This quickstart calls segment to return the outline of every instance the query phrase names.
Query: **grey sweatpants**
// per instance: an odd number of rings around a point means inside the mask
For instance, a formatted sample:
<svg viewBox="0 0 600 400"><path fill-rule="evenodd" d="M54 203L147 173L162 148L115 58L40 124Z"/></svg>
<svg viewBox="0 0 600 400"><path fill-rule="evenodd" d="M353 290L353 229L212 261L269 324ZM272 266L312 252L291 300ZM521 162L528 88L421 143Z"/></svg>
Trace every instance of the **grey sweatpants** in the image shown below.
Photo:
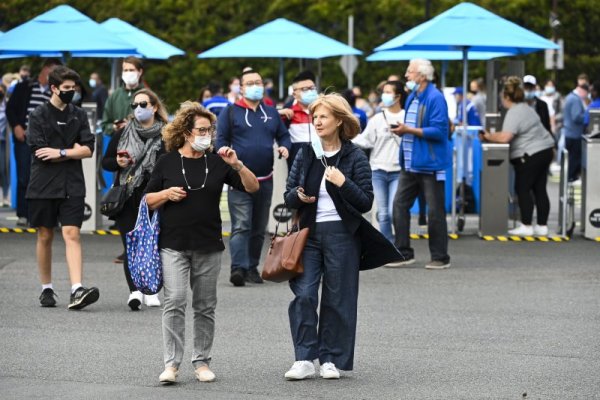
<svg viewBox="0 0 600 400"><path fill-rule="evenodd" d="M187 304L187 297L188 281L192 291L193 325L193 348L192 363L195 368L209 364L214 335L215 323L215 310L217 302L217 281L221 266L221 260L222 252L206 253L195 251L178 251L166 248L161 250L161 259L163 267L164 287L164 304L162 322L164 357L165 366L179 368L183 358L185 339L185 312Z"/></svg>

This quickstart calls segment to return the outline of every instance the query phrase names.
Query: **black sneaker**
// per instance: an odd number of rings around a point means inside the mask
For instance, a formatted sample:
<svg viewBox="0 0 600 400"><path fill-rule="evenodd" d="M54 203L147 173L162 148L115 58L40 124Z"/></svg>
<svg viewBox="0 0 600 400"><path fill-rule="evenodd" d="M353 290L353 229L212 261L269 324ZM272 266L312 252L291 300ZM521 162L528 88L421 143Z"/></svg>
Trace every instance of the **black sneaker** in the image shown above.
<svg viewBox="0 0 600 400"><path fill-rule="evenodd" d="M246 274L245 270L238 268L232 270L230 277L230 281L233 285L238 287L243 286L245 286L245 282Z"/></svg>
<svg viewBox="0 0 600 400"><path fill-rule="evenodd" d="M248 282L252 283L261 284L264 282L260 275L260 274L257 269L258 268L250 268L248 272L245 279L247 283Z"/></svg>
<svg viewBox="0 0 600 400"><path fill-rule="evenodd" d="M68 305L68 309L78 310L83 308L95 302L99 299L99 292L98 288L94 287L90 288L80 287L71 295L70 300L70 304Z"/></svg>
<svg viewBox="0 0 600 400"><path fill-rule="evenodd" d="M40 303L42 307L55 307L56 305L56 301L55 297L57 297L57 296L54 291L50 288L45 288L47 289L44 289L39 297Z"/></svg>

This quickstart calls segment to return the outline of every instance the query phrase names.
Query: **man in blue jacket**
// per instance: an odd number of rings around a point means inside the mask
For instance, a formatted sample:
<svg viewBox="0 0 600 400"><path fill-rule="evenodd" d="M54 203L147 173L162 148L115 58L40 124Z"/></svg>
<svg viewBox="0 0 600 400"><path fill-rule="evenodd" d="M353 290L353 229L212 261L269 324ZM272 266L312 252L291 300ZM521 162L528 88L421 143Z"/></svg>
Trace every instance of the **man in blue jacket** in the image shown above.
<svg viewBox="0 0 600 400"><path fill-rule="evenodd" d="M450 267L450 258L448 254L448 241L445 208L445 169L451 164L451 153L449 147L449 137L448 108L443 95L432 83L434 69L430 61L423 59L413 59L409 64L405 77L407 87L411 92L406 102L405 122L390 132L402 137L400 152L400 164L402 168L399 179L399 184L394 201L393 218L396 239L395 244L406 260L387 266L398 267L414 263L414 249L410 247L410 210L420 190L424 190L428 211L428 230L431 261L424 266L428 269L444 269Z"/></svg>
<svg viewBox="0 0 600 400"><path fill-rule="evenodd" d="M569 153L568 176L568 181L572 182L576 180L580 177L581 168L582 146L582 136L585 132L585 126L584 122L585 114L585 101L588 97L589 87L586 83L578 86L570 93L566 96L565 103L563 110L563 125L562 132L565 138L565 146Z"/></svg>
<svg viewBox="0 0 600 400"><path fill-rule="evenodd" d="M246 165L258 178L261 188L256 192L251 194L229 188L228 203L232 225L230 242L231 262L231 271L230 282L235 286L244 286L246 281L257 283L263 283L257 268L259 263L267 225L273 190L274 140L278 146L277 151L281 157L288 158L291 142L289 133L275 108L265 105L262 101L264 94L264 83L259 73L251 69L243 72L241 80L241 91L243 98L220 112L218 117L216 147L229 146L235 150L239 158L246 161Z"/></svg>

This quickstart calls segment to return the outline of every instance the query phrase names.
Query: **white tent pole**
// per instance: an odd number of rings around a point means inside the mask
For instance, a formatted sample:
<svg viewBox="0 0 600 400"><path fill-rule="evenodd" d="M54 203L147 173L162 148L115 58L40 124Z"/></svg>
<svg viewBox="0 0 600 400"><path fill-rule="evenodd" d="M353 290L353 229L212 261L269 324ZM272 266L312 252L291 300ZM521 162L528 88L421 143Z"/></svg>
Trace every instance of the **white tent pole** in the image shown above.
<svg viewBox="0 0 600 400"><path fill-rule="evenodd" d="M279 61L279 100L282 101L284 100L284 62L283 58L280 58Z"/></svg>
<svg viewBox="0 0 600 400"><path fill-rule="evenodd" d="M468 48L466 45L463 49L463 84L462 86L463 90L462 107L462 123L465 128L464 134L466 134L467 118L467 112L466 108L467 96L468 72Z"/></svg>

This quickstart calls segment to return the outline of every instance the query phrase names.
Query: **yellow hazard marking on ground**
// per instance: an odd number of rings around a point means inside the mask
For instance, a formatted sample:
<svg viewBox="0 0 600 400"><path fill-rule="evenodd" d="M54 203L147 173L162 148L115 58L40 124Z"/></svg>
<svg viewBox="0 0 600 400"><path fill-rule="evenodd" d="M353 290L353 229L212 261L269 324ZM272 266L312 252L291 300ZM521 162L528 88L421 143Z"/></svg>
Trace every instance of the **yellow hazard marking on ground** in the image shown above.
<svg viewBox="0 0 600 400"><path fill-rule="evenodd" d="M496 236L489 235L485 235L480 238L487 241L493 241L506 242L510 241L519 242L533 242L537 241L542 242L565 242L569 240L569 237L553 236L528 236L524 237L516 236L506 236L502 235Z"/></svg>

